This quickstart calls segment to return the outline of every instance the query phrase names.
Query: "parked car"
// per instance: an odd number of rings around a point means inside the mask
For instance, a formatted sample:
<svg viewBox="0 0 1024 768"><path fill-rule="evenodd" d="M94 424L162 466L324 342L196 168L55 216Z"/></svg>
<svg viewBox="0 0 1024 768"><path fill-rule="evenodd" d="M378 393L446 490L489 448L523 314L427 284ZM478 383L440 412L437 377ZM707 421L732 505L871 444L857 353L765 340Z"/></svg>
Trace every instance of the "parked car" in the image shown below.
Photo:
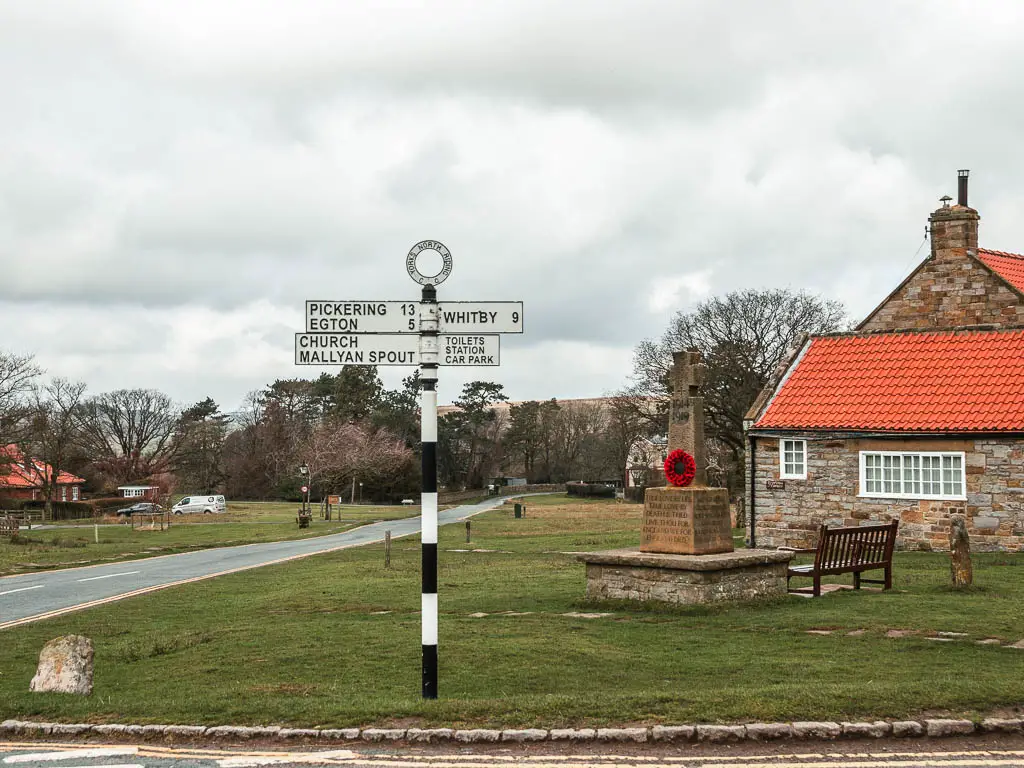
<svg viewBox="0 0 1024 768"><path fill-rule="evenodd" d="M183 498L171 507L171 511L177 515L188 513L202 513L206 514L226 512L226 501L224 495L191 495Z"/></svg>
<svg viewBox="0 0 1024 768"><path fill-rule="evenodd" d="M163 508L159 504L151 503L138 503L131 506L117 510L116 514L119 516L129 517L134 514L149 514L162 512Z"/></svg>

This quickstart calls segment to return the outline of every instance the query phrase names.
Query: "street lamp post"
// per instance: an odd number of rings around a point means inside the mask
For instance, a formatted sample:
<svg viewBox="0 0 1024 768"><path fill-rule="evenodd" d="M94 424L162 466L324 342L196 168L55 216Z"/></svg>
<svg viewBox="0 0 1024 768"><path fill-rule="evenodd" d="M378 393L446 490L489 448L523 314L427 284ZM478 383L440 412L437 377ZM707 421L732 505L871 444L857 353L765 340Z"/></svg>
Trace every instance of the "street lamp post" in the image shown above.
<svg viewBox="0 0 1024 768"><path fill-rule="evenodd" d="M309 487L308 482L309 468L307 463L304 461L299 467L299 472L303 479L303 484L304 488L303 493L303 506L302 513L304 516L307 512L307 510L309 495Z"/></svg>
<svg viewBox="0 0 1024 768"><path fill-rule="evenodd" d="M359 502L361 505L362 501L363 487L363 483L359 481Z"/></svg>

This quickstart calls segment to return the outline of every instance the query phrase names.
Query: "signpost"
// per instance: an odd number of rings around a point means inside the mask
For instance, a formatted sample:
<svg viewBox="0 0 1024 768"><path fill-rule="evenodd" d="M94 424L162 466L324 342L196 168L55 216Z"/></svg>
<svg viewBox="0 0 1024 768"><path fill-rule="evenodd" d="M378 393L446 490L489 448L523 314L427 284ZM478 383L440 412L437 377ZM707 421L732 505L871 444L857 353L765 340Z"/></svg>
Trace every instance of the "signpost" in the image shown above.
<svg viewBox="0 0 1024 768"><path fill-rule="evenodd" d="M439 241L427 240L415 244L406 257L406 269L411 278L423 287L420 301L316 300L306 301L306 331L295 335L295 365L377 365L420 366L421 396L422 487L421 499L421 597L422 697L430 700L438 697L437 509L437 386L439 366L496 366L500 364L500 333L523 333L523 303L519 301L479 302L438 301L436 287L450 275L453 265L452 253ZM425 252L438 253L442 266L436 274L426 275L419 269L419 256Z"/></svg>

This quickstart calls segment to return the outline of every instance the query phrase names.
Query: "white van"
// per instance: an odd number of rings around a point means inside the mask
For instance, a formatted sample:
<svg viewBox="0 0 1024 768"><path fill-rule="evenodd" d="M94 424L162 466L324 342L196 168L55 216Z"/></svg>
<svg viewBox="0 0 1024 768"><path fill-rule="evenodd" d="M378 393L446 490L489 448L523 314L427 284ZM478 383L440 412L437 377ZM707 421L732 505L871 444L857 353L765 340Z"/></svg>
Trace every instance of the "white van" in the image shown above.
<svg viewBox="0 0 1024 768"><path fill-rule="evenodd" d="M222 513L226 512L226 501L224 495L194 495L184 497L172 506L171 510L174 514L195 513L202 513L206 514L215 513Z"/></svg>

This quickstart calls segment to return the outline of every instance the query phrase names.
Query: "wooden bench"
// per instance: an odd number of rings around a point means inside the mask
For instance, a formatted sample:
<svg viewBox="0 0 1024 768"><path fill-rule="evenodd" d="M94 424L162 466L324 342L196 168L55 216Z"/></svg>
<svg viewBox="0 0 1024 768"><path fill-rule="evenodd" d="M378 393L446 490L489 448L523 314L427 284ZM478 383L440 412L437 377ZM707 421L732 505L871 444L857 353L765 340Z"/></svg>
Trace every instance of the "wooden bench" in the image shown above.
<svg viewBox="0 0 1024 768"><path fill-rule="evenodd" d="M821 576L848 573L853 573L854 589L860 589L861 583L882 584L885 591L892 588L892 556L895 545L898 521L894 521L888 524L879 525L829 528L821 525L813 564L789 567L787 573L787 590L790 578L797 576L813 578L813 596L821 596ZM884 580L861 578L862 571L884 569Z"/></svg>

